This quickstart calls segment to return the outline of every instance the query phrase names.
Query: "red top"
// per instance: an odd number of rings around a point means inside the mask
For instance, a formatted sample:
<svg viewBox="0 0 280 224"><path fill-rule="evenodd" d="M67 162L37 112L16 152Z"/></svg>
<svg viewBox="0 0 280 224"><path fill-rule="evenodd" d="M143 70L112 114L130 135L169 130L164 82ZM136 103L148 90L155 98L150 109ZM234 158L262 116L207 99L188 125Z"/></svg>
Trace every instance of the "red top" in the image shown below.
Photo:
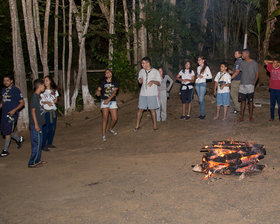
<svg viewBox="0 0 280 224"><path fill-rule="evenodd" d="M273 67L272 64L268 63L267 65L267 69L270 73L270 79L269 88L274 89L279 89L280 91L280 67L276 68Z"/></svg>

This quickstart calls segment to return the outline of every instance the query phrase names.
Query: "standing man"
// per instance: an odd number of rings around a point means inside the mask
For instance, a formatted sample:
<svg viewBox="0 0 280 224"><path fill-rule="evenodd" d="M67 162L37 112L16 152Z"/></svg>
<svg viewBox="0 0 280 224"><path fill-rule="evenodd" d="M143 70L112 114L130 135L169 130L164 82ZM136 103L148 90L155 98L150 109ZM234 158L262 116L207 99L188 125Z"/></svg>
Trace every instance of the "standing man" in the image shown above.
<svg viewBox="0 0 280 224"><path fill-rule="evenodd" d="M250 58L250 54L249 50L245 49L242 52L242 58L245 60L241 62L240 70L242 71L242 75L240 83L239 92L239 102L241 102L241 110L240 117L238 121L240 122L244 121L244 117L246 102L247 99L249 103L249 121L253 121L253 107L254 91L255 85L258 79L258 66L257 62Z"/></svg>
<svg viewBox="0 0 280 224"><path fill-rule="evenodd" d="M240 102L238 102L238 96L240 84L241 77L242 73L240 69L240 66L242 62L242 52L238 50L236 50L234 55L235 57L235 62L231 78L232 82L231 83L231 91L230 91L232 102L233 100L234 108L234 113L236 114L240 112Z"/></svg>
<svg viewBox="0 0 280 224"><path fill-rule="evenodd" d="M23 137L21 136L17 136L14 132L18 117L18 112L24 105L24 101L21 93L19 89L13 85L13 77L9 75L5 75L3 79L3 83L4 87L1 92L2 97L2 101L0 105L0 108L2 108L1 125L1 129L2 133L5 137L5 141L4 148L0 156L4 157L9 155L8 149L10 144L11 138L15 140L17 142L18 148L20 148L23 141Z"/></svg>
<svg viewBox="0 0 280 224"><path fill-rule="evenodd" d="M139 85L140 84L142 84L139 99L137 118L136 126L134 130L135 132L139 130L140 126L140 123L142 116L144 110L150 110L152 116L153 126L153 130L157 130L156 112L155 110L159 108L158 91L158 86L160 86L161 78L159 71L156 69L152 68L151 63L151 61L149 57L144 57L141 61L142 68L139 73L138 78Z"/></svg>

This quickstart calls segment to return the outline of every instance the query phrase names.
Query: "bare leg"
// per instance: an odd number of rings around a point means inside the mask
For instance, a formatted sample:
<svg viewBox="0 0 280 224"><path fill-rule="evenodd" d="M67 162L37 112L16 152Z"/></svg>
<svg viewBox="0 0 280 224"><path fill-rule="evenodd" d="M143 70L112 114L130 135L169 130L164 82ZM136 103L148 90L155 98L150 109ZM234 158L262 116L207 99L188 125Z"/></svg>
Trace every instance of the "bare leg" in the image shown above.
<svg viewBox="0 0 280 224"><path fill-rule="evenodd" d="M220 106L217 106L216 113L216 117L215 115L214 120L217 120L219 118L220 110Z"/></svg>
<svg viewBox="0 0 280 224"><path fill-rule="evenodd" d="M106 130L108 119L109 112L109 108L103 108L102 111L102 135L105 136L106 134Z"/></svg>
<svg viewBox="0 0 280 224"><path fill-rule="evenodd" d="M153 109L151 110L150 111L152 116L153 126L154 129L157 129L156 115L156 113L154 109Z"/></svg>
<svg viewBox="0 0 280 224"><path fill-rule="evenodd" d="M228 108L228 106L224 106L223 109L224 110L223 113L223 120L227 120L226 119Z"/></svg>
<svg viewBox="0 0 280 224"><path fill-rule="evenodd" d="M118 119L117 114L117 109L110 109L111 118L111 122L110 125L109 130L112 130L116 124Z"/></svg>
<svg viewBox="0 0 280 224"><path fill-rule="evenodd" d="M138 109L137 115L136 128L137 130L140 126L140 123L142 116L144 110L142 109Z"/></svg>
<svg viewBox="0 0 280 224"><path fill-rule="evenodd" d="M189 103L188 106L188 114L187 114L189 117L191 113L192 103Z"/></svg>
<svg viewBox="0 0 280 224"><path fill-rule="evenodd" d="M185 116L186 114L186 104L182 104L182 116Z"/></svg>
<svg viewBox="0 0 280 224"><path fill-rule="evenodd" d="M240 120L244 120L244 115L245 111L246 101L242 101L241 103L241 107Z"/></svg>
<svg viewBox="0 0 280 224"><path fill-rule="evenodd" d="M250 102L249 105L249 119L252 120L253 118L253 102Z"/></svg>

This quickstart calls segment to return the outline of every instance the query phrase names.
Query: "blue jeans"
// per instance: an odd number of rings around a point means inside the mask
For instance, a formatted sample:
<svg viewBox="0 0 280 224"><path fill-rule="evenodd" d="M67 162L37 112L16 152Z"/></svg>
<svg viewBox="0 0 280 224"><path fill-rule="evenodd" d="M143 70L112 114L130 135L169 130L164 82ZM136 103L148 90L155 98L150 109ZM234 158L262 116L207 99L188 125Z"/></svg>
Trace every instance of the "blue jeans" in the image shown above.
<svg viewBox="0 0 280 224"><path fill-rule="evenodd" d="M55 132L56 127L57 115L57 111L55 110L56 111L52 110L54 111L46 111L45 115L45 119L46 125L44 126L43 127L42 131L43 135L42 144L42 148L43 148L47 145L52 145Z"/></svg>
<svg viewBox="0 0 280 224"><path fill-rule="evenodd" d="M196 83L195 86L198 97L198 98L200 105L200 114L201 116L205 116L205 112L204 97L206 93L206 84L205 82L203 83Z"/></svg>
<svg viewBox="0 0 280 224"><path fill-rule="evenodd" d="M38 132L35 130L35 126L33 125L31 126L30 127L31 145L32 149L30 159L28 165L32 165L36 164L41 161L41 157L42 141L42 131ZM41 125L39 126L40 130L42 130L42 126Z"/></svg>
<svg viewBox="0 0 280 224"><path fill-rule="evenodd" d="M274 89L270 89L270 111L271 119L274 119L275 109L276 102L277 100L278 108L278 117L280 120L280 90Z"/></svg>

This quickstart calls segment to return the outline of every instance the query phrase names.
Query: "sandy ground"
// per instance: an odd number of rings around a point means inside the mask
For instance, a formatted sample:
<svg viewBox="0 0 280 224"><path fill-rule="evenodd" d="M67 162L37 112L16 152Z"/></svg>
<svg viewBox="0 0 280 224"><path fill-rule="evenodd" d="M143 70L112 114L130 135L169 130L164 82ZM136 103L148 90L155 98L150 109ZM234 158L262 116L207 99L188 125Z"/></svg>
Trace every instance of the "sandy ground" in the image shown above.
<svg viewBox="0 0 280 224"><path fill-rule="evenodd" d="M11 144L9 157L0 159L0 223L7 224L18 223L63 224L75 223L80 224L116 224L123 223L156 224L167 223L174 224L199 223L208 224L231 223L266 224L280 223L280 187L279 172L280 168L279 137L280 124L278 120L269 123L269 105L264 105L260 108L255 108L255 121L250 123L246 114L246 121L240 124L235 123L236 116L230 113L227 121L214 121L215 107L215 99L211 96L206 96L206 121L195 118L199 115L199 105L195 98L191 119L187 121L179 120L181 108L177 87L173 88L168 110L168 121L159 124L159 131L153 132L149 113L145 113L138 133L133 133L137 108L137 99L121 101L119 112L119 121L117 125L118 136L109 136L106 143L101 142L101 125L100 112L80 113L66 119L59 120L54 143L58 149L42 153L42 159L49 162L44 167L36 169L26 168L30 153L29 134L25 133L26 140L21 150L17 150L15 143ZM268 167L260 174L240 180L235 176L218 176L212 180L203 180L203 174L192 172L191 165L201 162L200 148L214 140L230 139L230 138L257 142L266 146L267 156L260 162ZM260 88L256 97L269 98L265 88Z"/></svg>

